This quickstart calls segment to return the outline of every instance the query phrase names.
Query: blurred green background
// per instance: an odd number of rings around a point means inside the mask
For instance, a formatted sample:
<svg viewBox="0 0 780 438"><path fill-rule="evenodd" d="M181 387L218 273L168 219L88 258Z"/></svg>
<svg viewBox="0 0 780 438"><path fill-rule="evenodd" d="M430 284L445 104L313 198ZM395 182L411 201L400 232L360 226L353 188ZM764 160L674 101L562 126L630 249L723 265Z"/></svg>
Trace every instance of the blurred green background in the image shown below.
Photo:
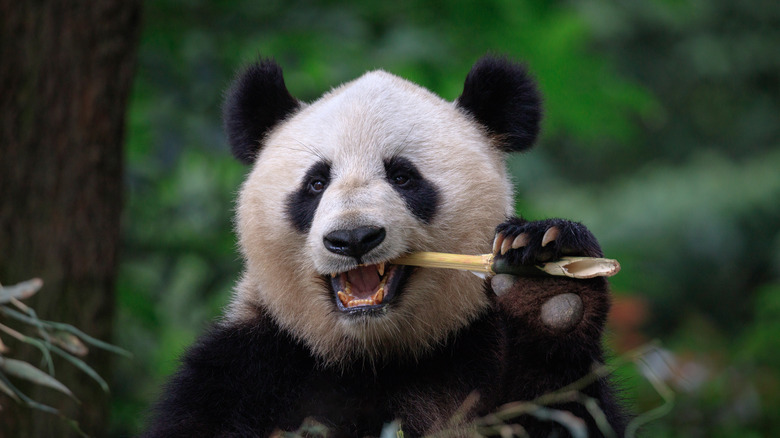
<svg viewBox="0 0 780 438"><path fill-rule="evenodd" d="M176 367L178 356L223 308L242 267L231 225L235 194L247 169L230 156L221 127L220 110L223 92L238 68L262 56L275 58L284 68L288 89L306 102L370 69L382 68L427 87L448 100L456 99L472 62L488 51L524 60L537 79L545 97L544 132L536 149L510 159L518 200L518 211L531 220L555 215L585 222L599 238L607 255L621 260L623 271L612 280L616 301L608 341L618 356L653 339L660 339L668 365L654 368L676 397L672 412L644 428L644 435L671 437L769 436L780 429L780 227L780 3L775 0L737 2L725 0L611 2L491 0L360 2L154 0L146 2L137 73L130 108L122 263L118 288L117 344L135 353L134 360L118 359L113 382L112 436L128 436L138 431L146 410L165 379ZM640 368L629 364L618 369L628 406L641 414L664 403Z"/></svg>

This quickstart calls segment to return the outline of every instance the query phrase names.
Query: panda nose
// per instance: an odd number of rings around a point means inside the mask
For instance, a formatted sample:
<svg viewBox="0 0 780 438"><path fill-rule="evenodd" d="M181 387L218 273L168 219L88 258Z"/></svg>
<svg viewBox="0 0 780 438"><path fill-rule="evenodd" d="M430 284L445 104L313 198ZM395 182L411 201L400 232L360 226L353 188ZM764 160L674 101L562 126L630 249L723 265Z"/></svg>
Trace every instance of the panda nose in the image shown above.
<svg viewBox="0 0 780 438"><path fill-rule="evenodd" d="M353 257L359 260L364 255L380 244L384 240L386 233L385 228L370 226L366 226L353 229L346 229L336 230L326 235L323 239L325 247L330 251L337 254Z"/></svg>

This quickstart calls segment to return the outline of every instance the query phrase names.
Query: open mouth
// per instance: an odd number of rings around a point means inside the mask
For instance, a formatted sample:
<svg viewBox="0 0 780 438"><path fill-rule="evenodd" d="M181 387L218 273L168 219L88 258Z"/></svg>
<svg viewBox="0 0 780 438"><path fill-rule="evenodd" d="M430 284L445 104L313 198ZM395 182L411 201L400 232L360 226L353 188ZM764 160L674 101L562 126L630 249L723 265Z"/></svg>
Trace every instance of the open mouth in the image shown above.
<svg viewBox="0 0 780 438"><path fill-rule="evenodd" d="M383 262L378 264L368 265L362 265L345 272L330 275L330 283L336 296L336 304L339 309L350 313L383 308L397 296L406 278L411 270L409 266L395 265Z"/></svg>

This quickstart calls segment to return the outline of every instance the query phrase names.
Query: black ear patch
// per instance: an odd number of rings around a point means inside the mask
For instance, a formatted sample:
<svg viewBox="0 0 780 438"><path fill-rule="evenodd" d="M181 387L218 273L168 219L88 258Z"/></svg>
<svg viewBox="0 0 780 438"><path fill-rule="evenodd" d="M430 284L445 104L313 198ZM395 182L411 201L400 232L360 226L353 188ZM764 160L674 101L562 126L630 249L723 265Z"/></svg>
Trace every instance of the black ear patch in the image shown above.
<svg viewBox="0 0 780 438"><path fill-rule="evenodd" d="M300 102L289 93L284 82L281 67L272 60L262 60L247 68L237 76L227 94L223 109L224 128L234 156L244 164L252 164L261 146L261 142L268 130L293 113L300 107Z"/></svg>
<svg viewBox="0 0 780 438"><path fill-rule="evenodd" d="M469 113L493 135L497 138L499 147L506 152L520 151L530 148L538 135L541 116L541 97L533 81L524 67L505 58L489 56L483 57L476 62L467 76L462 94L456 101L458 106Z"/></svg>

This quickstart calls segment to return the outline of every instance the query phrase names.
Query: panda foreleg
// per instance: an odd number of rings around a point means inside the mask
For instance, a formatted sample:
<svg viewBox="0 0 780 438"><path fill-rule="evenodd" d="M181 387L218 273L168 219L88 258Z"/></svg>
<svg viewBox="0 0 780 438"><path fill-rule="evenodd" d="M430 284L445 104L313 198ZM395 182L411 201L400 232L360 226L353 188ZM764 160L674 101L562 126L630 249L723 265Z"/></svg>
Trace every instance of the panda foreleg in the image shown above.
<svg viewBox="0 0 780 438"><path fill-rule="evenodd" d="M498 306L506 325L506 350L503 401L529 401L558 390L591 375L595 368L603 364L602 334L610 305L607 280L601 277L590 279L577 279L550 276L522 277L501 276L492 282L494 290L498 295ZM550 261L567 255L601 257L602 252L594 236L582 224L562 219L552 219L531 222L513 217L497 227L497 236L494 247L497 257L502 257L511 263L530 265ZM607 378L597 378L577 389L582 396L596 399L601 409L618 436L622 436L626 418L615 399L611 385ZM581 401L554 404L555 409L567 410L586 421L591 437L603 434ZM552 422L541 421L530 416L520 421L532 436L564 429Z"/></svg>

